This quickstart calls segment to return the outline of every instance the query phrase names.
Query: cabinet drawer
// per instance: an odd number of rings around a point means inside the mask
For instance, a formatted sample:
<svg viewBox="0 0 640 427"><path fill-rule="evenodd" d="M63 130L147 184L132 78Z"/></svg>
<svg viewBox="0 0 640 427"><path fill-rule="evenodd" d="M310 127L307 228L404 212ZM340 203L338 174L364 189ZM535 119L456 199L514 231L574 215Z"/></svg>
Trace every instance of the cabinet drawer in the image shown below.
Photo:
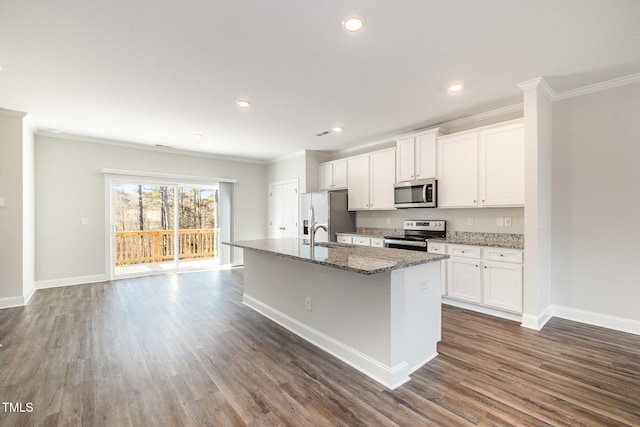
<svg viewBox="0 0 640 427"><path fill-rule="evenodd" d="M453 245L449 245L449 255L459 257L479 259L481 252L481 248L473 246Z"/></svg>
<svg viewBox="0 0 640 427"><path fill-rule="evenodd" d="M502 248L483 248L483 258L486 260L499 261L517 263L522 263L523 257L523 252L519 250L515 250Z"/></svg>
<svg viewBox="0 0 640 427"><path fill-rule="evenodd" d="M373 247L384 247L384 239L380 238L371 238L370 241L370 245Z"/></svg>
<svg viewBox="0 0 640 427"><path fill-rule="evenodd" d="M371 239L367 237L360 237L354 236L353 239L352 243L356 245L369 246L371 245Z"/></svg>
<svg viewBox="0 0 640 427"><path fill-rule="evenodd" d="M352 236L337 236L337 242L341 243L345 243L352 244Z"/></svg>
<svg viewBox="0 0 640 427"><path fill-rule="evenodd" d="M447 253L446 252L446 247L444 243L435 242L431 242L427 241L427 249L428 253L443 254Z"/></svg>

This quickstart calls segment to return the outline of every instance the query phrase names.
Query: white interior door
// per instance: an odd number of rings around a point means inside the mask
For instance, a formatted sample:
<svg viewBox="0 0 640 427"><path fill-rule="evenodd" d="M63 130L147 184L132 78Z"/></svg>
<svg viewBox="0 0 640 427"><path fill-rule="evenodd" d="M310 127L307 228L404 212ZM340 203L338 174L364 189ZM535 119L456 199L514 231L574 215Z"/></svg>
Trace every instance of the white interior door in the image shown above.
<svg viewBox="0 0 640 427"><path fill-rule="evenodd" d="M287 237L294 238L298 238L299 214L299 203L298 184L297 180L274 183L269 185L269 238L282 238Z"/></svg>

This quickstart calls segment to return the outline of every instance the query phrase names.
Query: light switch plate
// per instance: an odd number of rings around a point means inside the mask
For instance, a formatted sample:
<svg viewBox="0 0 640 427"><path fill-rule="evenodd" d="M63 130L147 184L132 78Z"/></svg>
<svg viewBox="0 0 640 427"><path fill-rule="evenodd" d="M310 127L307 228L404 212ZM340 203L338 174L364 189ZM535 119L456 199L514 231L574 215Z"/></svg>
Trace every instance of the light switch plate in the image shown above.
<svg viewBox="0 0 640 427"><path fill-rule="evenodd" d="M502 217L498 217L497 220L497 226L500 227L504 226L504 222Z"/></svg>
<svg viewBox="0 0 640 427"><path fill-rule="evenodd" d="M87 218L81 218L81 225L85 226L89 225L89 219Z"/></svg>
<svg viewBox="0 0 640 427"><path fill-rule="evenodd" d="M5 199L4 197L0 197L0 207L5 207Z"/></svg>

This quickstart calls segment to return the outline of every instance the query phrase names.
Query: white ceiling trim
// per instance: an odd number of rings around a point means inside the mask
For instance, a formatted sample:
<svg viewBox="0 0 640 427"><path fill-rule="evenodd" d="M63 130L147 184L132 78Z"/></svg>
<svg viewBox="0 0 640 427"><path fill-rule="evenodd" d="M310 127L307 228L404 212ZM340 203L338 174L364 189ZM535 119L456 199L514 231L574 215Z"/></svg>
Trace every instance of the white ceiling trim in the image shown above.
<svg viewBox="0 0 640 427"><path fill-rule="evenodd" d="M640 73L634 74L614 79L594 84L558 93L553 100L556 101L563 100L575 97L598 92L626 85L640 82Z"/></svg>
<svg viewBox="0 0 640 427"><path fill-rule="evenodd" d="M564 100L580 96L594 93L622 86L640 82L640 73L636 73L630 75L582 87L561 92L556 92L546 81L542 76L531 80L520 83L517 86L523 91L529 90L535 88L539 88L543 94L549 98L553 102Z"/></svg>

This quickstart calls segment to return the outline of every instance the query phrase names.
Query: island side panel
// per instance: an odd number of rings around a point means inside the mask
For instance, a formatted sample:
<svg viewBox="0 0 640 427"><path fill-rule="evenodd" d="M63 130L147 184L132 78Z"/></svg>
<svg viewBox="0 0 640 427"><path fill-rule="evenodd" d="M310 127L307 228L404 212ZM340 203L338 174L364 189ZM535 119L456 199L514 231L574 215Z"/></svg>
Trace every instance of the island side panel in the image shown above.
<svg viewBox="0 0 640 427"><path fill-rule="evenodd" d="M391 278L392 322L392 363L406 361L408 369L407 374L412 373L430 360L437 356L437 343L441 338L441 321L440 262L432 262L394 271Z"/></svg>
<svg viewBox="0 0 640 427"><path fill-rule="evenodd" d="M337 346L345 346L369 359L371 365L379 364L383 372L391 369L390 316L390 273L365 275L260 252L244 250L244 303L288 327L309 328L335 341ZM300 335L344 359L344 354L338 354L324 343L314 342L314 336ZM312 298L312 312L305 309L305 297ZM368 372L361 366L354 366L372 376L386 376L381 373ZM280 314L292 319L294 324L287 324L279 318ZM388 378L375 378L388 382ZM353 365L354 360L344 360Z"/></svg>

